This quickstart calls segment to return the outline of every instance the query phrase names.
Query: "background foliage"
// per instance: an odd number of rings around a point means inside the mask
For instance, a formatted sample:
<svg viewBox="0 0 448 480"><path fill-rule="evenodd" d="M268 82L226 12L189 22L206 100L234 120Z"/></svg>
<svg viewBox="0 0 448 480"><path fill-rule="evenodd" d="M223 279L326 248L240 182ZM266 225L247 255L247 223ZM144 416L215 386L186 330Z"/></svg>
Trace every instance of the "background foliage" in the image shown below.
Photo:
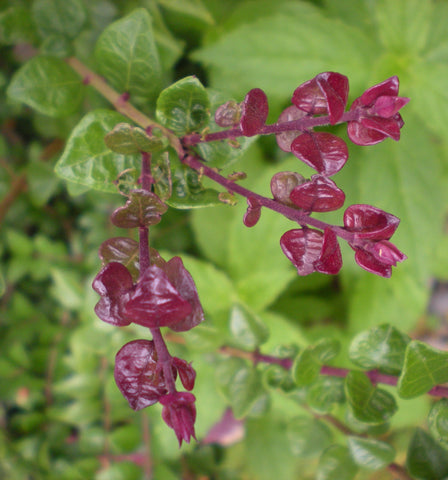
<svg viewBox="0 0 448 480"><path fill-rule="evenodd" d="M0 340L0 477L7 479L103 479L178 478L263 479L280 478L393 478L382 468L394 461L406 465L413 478L438 479L448 478L448 405L421 395L437 383L448 381L446 367L434 371L447 357L436 349L445 349L446 308L435 300L448 276L448 243L446 233L448 153L448 2L433 0L345 0L331 1L243 0L0 0L0 199L0 309L2 333ZM336 176L338 184L347 194L347 204L368 202L400 217L401 223L394 240L409 258L388 281L365 272L356 266L346 250L344 268L337 278L316 274L300 279L279 248L279 236L291 223L272 212L265 212L254 230L241 225L246 203L185 211L170 209L150 235L153 247L181 254L196 283L208 321L169 346L194 364L197 373L198 443L178 451L174 435L162 424L158 405L139 413L131 411L113 382L113 356L125 341L147 335L136 326L116 330L94 318L93 307L98 299L90 284L100 265L96 250L103 240L121 233L110 224L109 215L123 200L89 162L90 182L80 182L70 166L91 160L89 148L97 145L106 164L110 153L102 142L103 135L123 118L117 113L85 114L110 107L93 89L86 89L72 69L60 59L73 55L83 61L119 91L130 91L131 102L153 117L159 92L186 75L196 75L209 90L213 105L234 97L239 102L250 88L263 87L270 101L270 121L275 121L297 85L322 71L336 70L349 77L351 101L369 86L395 74L400 77L400 93L412 99L403 114L406 123L399 143L388 141L370 148L350 146L349 166ZM272 137L248 144L244 155L227 168L246 171L245 186L268 195L270 177L279 170L294 170L309 176L310 169L278 149ZM341 351L334 361L340 367L381 368L394 374L401 373L397 397L395 389L371 387L362 371L353 371L346 380L312 374L333 357L331 346L314 343L323 337L341 342ZM263 353L286 355L296 343L302 350L293 369L294 383L275 367L253 369L244 359L219 354L222 344L249 351L262 344ZM236 442L221 437L218 443L203 441L229 405L244 423L234 423ZM352 431L377 435L347 437L319 417L331 413L349 425ZM93 123L99 133L88 143L77 143L70 133ZM124 155L107 170L110 181L134 164L133 156ZM179 172L178 182L193 195L192 182ZM164 103L159 100L156 114L163 123ZM339 212L324 217L340 224ZM57 172L70 181L59 180L53 170L59 159ZM390 347L391 357L384 359L384 344ZM121 71L129 67L125 82ZM51 71L52 84L44 73Z"/></svg>

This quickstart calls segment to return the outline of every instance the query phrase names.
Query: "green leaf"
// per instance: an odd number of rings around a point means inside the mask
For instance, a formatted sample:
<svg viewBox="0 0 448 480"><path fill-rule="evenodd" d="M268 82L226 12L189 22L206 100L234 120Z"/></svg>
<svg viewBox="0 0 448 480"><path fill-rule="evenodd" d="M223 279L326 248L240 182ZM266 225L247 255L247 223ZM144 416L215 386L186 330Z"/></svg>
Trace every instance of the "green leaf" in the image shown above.
<svg viewBox="0 0 448 480"><path fill-rule="evenodd" d="M171 197L165 200L166 204L174 208L181 209L191 209L211 206L220 205L221 203L218 197L219 192L210 188L204 188L200 180L197 172L186 166L181 164L178 159L174 159L171 163L172 187L172 193Z"/></svg>
<svg viewBox="0 0 448 480"><path fill-rule="evenodd" d="M135 154L143 152L156 152L168 146L166 138L157 136L157 132L162 132L158 129L154 129L151 136L146 133L142 128L135 127L127 123L120 123L113 128L105 137L105 143L113 152L124 154Z"/></svg>
<svg viewBox="0 0 448 480"><path fill-rule="evenodd" d="M415 55L422 51L425 46L430 28L430 23L433 3L429 0L380 0L374 3L374 16L378 29L379 36L384 46L390 51L403 54L410 54ZM419 14L415 15L417 9Z"/></svg>
<svg viewBox="0 0 448 480"><path fill-rule="evenodd" d="M210 103L207 92L200 82L196 77L189 76L178 81L161 92L157 100L156 114L158 121L168 128L175 132L179 137L188 133L200 131L208 122L209 116Z"/></svg>
<svg viewBox="0 0 448 480"><path fill-rule="evenodd" d="M293 418L287 428L287 436L290 444L290 448L293 454L305 458L311 458L320 455L331 443L333 435L330 429L326 424L319 420L304 416Z"/></svg>
<svg viewBox="0 0 448 480"><path fill-rule="evenodd" d="M345 399L344 384L344 379L342 378L327 376L321 376L308 388L306 399L308 406L320 414L326 414L332 411L336 405L344 403Z"/></svg>
<svg viewBox="0 0 448 480"><path fill-rule="evenodd" d="M420 341L414 340L408 344L406 351L404 366L398 382L398 394L403 398L412 398L424 394L437 384L448 382L448 352L438 350Z"/></svg>
<svg viewBox="0 0 448 480"><path fill-rule="evenodd" d="M328 362L338 354L340 349L340 343L335 339L324 338L322 339L314 345L309 346L299 354L295 361L292 369L292 373L297 385L301 386L311 385L319 376L320 371L323 364Z"/></svg>
<svg viewBox="0 0 448 480"><path fill-rule="evenodd" d="M32 10L33 16L40 34L43 37L53 34L61 34L73 38L80 32L86 20L86 12L82 0L64 0L64 3L57 0L36 0L33 4Z"/></svg>
<svg viewBox="0 0 448 480"><path fill-rule="evenodd" d="M407 459L406 464L410 474L415 478L421 480L437 480L446 478L448 475L448 458L447 451L438 444L428 433L421 429L417 428L410 442L407 453Z"/></svg>
<svg viewBox="0 0 448 480"><path fill-rule="evenodd" d="M333 445L324 452L319 461L316 479L319 480L352 480L355 476L358 469L351 457L349 450L345 447L337 445Z"/></svg>
<svg viewBox="0 0 448 480"><path fill-rule="evenodd" d="M448 399L445 398L440 400L432 406L428 416L428 423L430 431L434 438L446 446L448 445Z"/></svg>
<svg viewBox="0 0 448 480"><path fill-rule="evenodd" d="M41 162L34 162L28 165L26 172L28 185L30 194L33 201L37 206L42 206L47 203L48 199L54 194L58 186L58 180L53 171L52 167L47 163Z"/></svg>
<svg viewBox="0 0 448 480"><path fill-rule="evenodd" d="M104 143L104 136L118 123L123 122L124 117L116 112L105 110L95 110L86 115L73 130L66 144L65 149L55 168L56 174L66 180L98 190L113 193L117 191L113 183L124 170L137 167L139 163L135 156L117 154L109 150Z"/></svg>
<svg viewBox="0 0 448 480"><path fill-rule="evenodd" d="M84 293L81 288L79 276L72 271L53 268L51 272L53 283L51 290L52 295L67 309L76 309L82 306L84 299Z"/></svg>
<svg viewBox="0 0 448 480"><path fill-rule="evenodd" d="M408 336L390 325L385 324L372 328L357 335L353 340L350 346L349 355L352 362L366 370L373 369L377 369L392 374L398 374L403 366L406 347L410 340Z"/></svg>
<svg viewBox="0 0 448 480"><path fill-rule="evenodd" d="M2 297L5 292L6 288L6 286L5 282L4 277L1 271L0 272L0 297Z"/></svg>
<svg viewBox="0 0 448 480"><path fill-rule="evenodd" d="M5 10L0 13L0 44L11 45L23 42L33 42L36 37L36 29L29 9L21 6L14 6Z"/></svg>
<svg viewBox="0 0 448 480"><path fill-rule="evenodd" d="M138 279L139 271L139 246L138 242L131 238L127 237L112 237L102 243L99 248L99 257L102 259L103 265L111 262L119 262L126 266L135 281Z"/></svg>
<svg viewBox="0 0 448 480"><path fill-rule="evenodd" d="M230 314L230 330L233 338L232 339L238 346L249 349L254 350L266 341L270 334L260 318L241 304L235 304L232 308Z"/></svg>
<svg viewBox="0 0 448 480"><path fill-rule="evenodd" d="M322 9L315 7L308 2L296 1L294 2L275 2L272 7L257 11L257 15L250 11L251 16L230 31L226 31L213 42L194 52L192 58L203 63L211 72L211 84L214 88L228 92L238 97L243 95L255 85L265 90L269 98L279 98L283 101L291 96L298 84L315 76L318 72L331 70L340 71L349 77L351 84L358 88L376 55L376 51L368 36L359 28L349 26L337 20L327 18ZM259 10L256 2L253 7Z"/></svg>
<svg viewBox="0 0 448 480"><path fill-rule="evenodd" d="M355 418L361 422L372 425L378 425L386 422L393 416L397 409L397 406L394 397L386 391L373 386L370 380L364 373L357 371L350 371L346 378L345 387L346 397Z"/></svg>
<svg viewBox="0 0 448 480"><path fill-rule="evenodd" d="M378 470L383 468L394 461L395 451L388 443L377 440L352 436L348 438L348 446L352 457L356 464L361 467L372 470Z"/></svg>
<svg viewBox="0 0 448 480"><path fill-rule="evenodd" d="M215 23L213 18L201 0L190 0L186 2L183 0L159 0L158 3L168 10L175 13L179 14L184 21L186 18L191 17L190 21L193 19L200 22L208 25L212 25Z"/></svg>
<svg viewBox="0 0 448 480"><path fill-rule="evenodd" d="M100 73L110 82L112 86L120 92L128 92L131 96L131 101L138 103L152 102L158 94L161 84L161 69L158 54L153 35L152 20L147 10L143 8L139 8L128 15L112 23L103 32L96 43L95 52L96 64Z"/></svg>
<svg viewBox="0 0 448 480"><path fill-rule="evenodd" d="M80 77L63 61L57 58L48 56L36 56L26 63L15 73L7 90L7 95L13 100L27 104L41 113L55 117L61 117L66 116L76 111L83 97L83 86Z"/></svg>

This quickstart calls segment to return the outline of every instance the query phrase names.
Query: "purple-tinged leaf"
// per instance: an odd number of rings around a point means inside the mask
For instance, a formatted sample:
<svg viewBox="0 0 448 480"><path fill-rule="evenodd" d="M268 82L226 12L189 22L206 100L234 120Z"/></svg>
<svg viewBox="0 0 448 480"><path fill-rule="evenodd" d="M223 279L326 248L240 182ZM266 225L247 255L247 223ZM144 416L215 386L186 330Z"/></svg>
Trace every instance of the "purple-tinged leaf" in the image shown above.
<svg viewBox="0 0 448 480"><path fill-rule="evenodd" d="M184 320L192 313L192 307L188 301L182 297L176 288L170 281L166 273L154 264L146 269L136 286L135 289L125 307L125 313L133 322L149 328L156 328L166 326L172 327Z"/></svg>
<svg viewBox="0 0 448 480"><path fill-rule="evenodd" d="M92 285L93 289L102 297L95 307L95 312L100 319L108 323L118 326L124 326L129 325L132 321L125 315L124 308L126 303L130 297L133 289L133 281L131 275L125 266L117 262L111 262L106 265L98 274L95 278Z"/></svg>
<svg viewBox="0 0 448 480"><path fill-rule="evenodd" d="M244 215L243 222L246 227L252 227L256 225L260 218L261 214L261 206L257 199L252 197L248 197L247 200L248 207Z"/></svg>
<svg viewBox="0 0 448 480"><path fill-rule="evenodd" d="M364 127L361 123L353 121L354 122L348 122L347 127L347 131L349 139L356 145L367 146L373 145L381 142L387 138L387 135L376 130L371 129Z"/></svg>
<svg viewBox="0 0 448 480"><path fill-rule="evenodd" d="M123 346L116 355L115 362L114 375L116 383L123 395L128 401L131 408L136 411L156 403L167 391L163 374L162 369L157 367L157 354L153 342L146 340L136 340L128 343ZM176 372L173 369L174 377Z"/></svg>
<svg viewBox="0 0 448 480"><path fill-rule="evenodd" d="M386 96L379 96L375 101L373 105L370 110L373 115L378 116L384 118L388 118L392 117L397 114L399 110L409 103L410 99L406 97Z"/></svg>
<svg viewBox="0 0 448 480"><path fill-rule="evenodd" d="M378 97L383 96L397 96L399 89L399 80L397 76L393 76L380 83L373 86L368 89L361 95L360 100L361 104L365 106L371 105Z"/></svg>
<svg viewBox="0 0 448 480"><path fill-rule="evenodd" d="M176 369L178 374L185 389L190 391L193 390L196 376L196 372L193 368L190 363L188 363L184 360L176 357L172 357L172 366Z"/></svg>
<svg viewBox="0 0 448 480"><path fill-rule="evenodd" d="M286 172L277 172L272 178L270 184L271 191L274 199L279 202L289 206L295 206L290 199L290 195L293 189L299 185L303 184L305 182L305 178L301 175L295 172L284 171Z"/></svg>
<svg viewBox="0 0 448 480"><path fill-rule="evenodd" d="M162 213L165 213L168 207L154 193L143 190L135 190L130 193L129 198L125 205L115 210L111 216L111 220L114 225L121 228L136 228L142 226L147 226L156 224L160 222Z"/></svg>
<svg viewBox="0 0 448 480"><path fill-rule="evenodd" d="M400 127L397 118L365 117L360 120L361 125L368 130L372 131L377 131L385 137L389 137L396 141L400 140Z"/></svg>
<svg viewBox="0 0 448 480"><path fill-rule="evenodd" d="M341 208L345 200L345 195L343 191L339 189L333 181L326 177L321 175L313 175L310 181L296 187L292 191L290 197L291 201L297 206L307 211L322 212L332 211Z"/></svg>
<svg viewBox="0 0 448 480"><path fill-rule="evenodd" d="M355 233L358 240L389 240L399 225L400 220L393 215L373 206L364 204L355 204L348 207L344 213L344 225L347 231Z"/></svg>
<svg viewBox="0 0 448 480"><path fill-rule="evenodd" d="M160 402L163 406L162 414L162 418L167 425L174 430L178 439L180 448L183 440L189 444L191 437L196 438L195 435L194 425L196 417L195 399L194 395L188 392L175 392L161 397Z"/></svg>
<svg viewBox="0 0 448 480"><path fill-rule="evenodd" d="M241 106L241 114L240 127L244 135L249 137L257 134L265 124L268 114L268 102L267 97L263 90L256 88L248 92Z"/></svg>
<svg viewBox="0 0 448 480"><path fill-rule="evenodd" d="M339 244L336 235L332 229L326 228L324 232L323 242L320 257L314 264L316 271L326 274L334 275L338 273L342 267L342 258Z"/></svg>
<svg viewBox="0 0 448 480"><path fill-rule="evenodd" d="M330 133L324 132L306 132L295 138L291 145L291 152L298 158L321 174L330 176L338 172L346 163L348 156L348 149L344 140Z"/></svg>
<svg viewBox="0 0 448 480"><path fill-rule="evenodd" d="M314 265L316 261L318 261L321 254L323 242L323 234L319 231L312 229L305 228L303 229L295 229L288 231L281 237L280 242L282 250L286 256L293 264L297 269L299 275L304 276L314 272L316 270Z"/></svg>
<svg viewBox="0 0 448 480"><path fill-rule="evenodd" d="M280 149L286 152L291 152L291 145L294 139L303 132L296 130L287 130L280 133L276 134L277 143ZM291 105L284 110L279 117L277 124L281 124L287 122L298 120L308 115L306 112L297 108L295 105Z"/></svg>
<svg viewBox="0 0 448 480"><path fill-rule="evenodd" d="M292 103L298 108L312 115L329 114L331 124L337 123L343 114L347 102L349 86L347 77L335 72L324 72L299 86L295 91L292 98Z"/></svg>
<svg viewBox="0 0 448 480"><path fill-rule="evenodd" d="M189 330L204 321L204 314L198 295L196 286L193 279L188 271L186 270L180 257L174 257L168 261L164 267L167 277L183 300L187 302L190 307L190 311L178 322L168 325L171 329L177 332L185 331Z"/></svg>
<svg viewBox="0 0 448 480"><path fill-rule="evenodd" d="M355 256L355 260L357 264L367 271L378 275L386 278L390 278L392 273L392 269L391 265L388 265L378 261L373 255L366 251L360 249L356 249Z"/></svg>
<svg viewBox="0 0 448 480"><path fill-rule="evenodd" d="M139 273L139 247L138 242L128 237L114 237L105 241L100 245L99 252L99 256L102 261L103 265L113 262L118 262L124 265L130 273L134 281L137 281Z"/></svg>
<svg viewBox="0 0 448 480"><path fill-rule="evenodd" d="M241 107L238 103L233 100L231 100L220 106L217 109L214 116L215 122L218 126L225 127L232 127L238 124L240 120L241 114Z"/></svg>
<svg viewBox="0 0 448 480"><path fill-rule="evenodd" d="M399 250L395 245L390 242L386 240L383 240L375 242L369 242L363 246L363 250L368 252L379 262L385 265L396 266L398 262L403 262L407 257L404 253Z"/></svg>

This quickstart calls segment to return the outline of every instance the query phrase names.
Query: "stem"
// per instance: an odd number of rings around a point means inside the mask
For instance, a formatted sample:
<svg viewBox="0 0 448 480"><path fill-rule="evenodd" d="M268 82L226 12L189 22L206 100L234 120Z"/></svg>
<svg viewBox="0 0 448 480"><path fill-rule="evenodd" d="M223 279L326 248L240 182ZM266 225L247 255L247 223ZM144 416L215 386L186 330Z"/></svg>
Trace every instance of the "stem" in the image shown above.
<svg viewBox="0 0 448 480"><path fill-rule="evenodd" d="M124 115L145 129L150 128L157 128L161 130L168 139L171 145L176 151L181 158L184 155L183 148L178 137L170 130L164 127L148 117L128 102L128 94L125 93L121 95L108 85L103 78L98 75L91 70L79 60L75 57L69 57L66 61L82 78L84 84L92 86L96 90L112 104L116 110Z"/></svg>
<svg viewBox="0 0 448 480"><path fill-rule="evenodd" d="M247 198L251 198L256 199L259 205L268 208L281 214L287 218L301 225L309 225L322 230L329 228L333 230L338 236L351 243L354 243L354 236L351 232L347 232L344 228L332 225L317 219L311 217L300 210L293 208L253 192L224 177L211 168L206 165L195 157L188 155L181 161L187 165L226 188L228 191L236 193Z"/></svg>
<svg viewBox="0 0 448 480"><path fill-rule="evenodd" d="M302 132L315 127L329 125L330 121L329 116L310 117L306 116L297 120L266 125L256 134L259 135L265 135L276 134L288 131L293 131ZM197 134L193 134L183 137L182 142L185 145L191 146L202 143L220 140L233 139L244 136L240 128L232 128L234 129L223 130L218 132L214 132L206 135ZM345 112L337 123L340 124L359 119L359 109L351 111Z"/></svg>
<svg viewBox="0 0 448 480"><path fill-rule="evenodd" d="M170 393L176 392L175 381L173 376L171 357L159 328L150 328L158 358L158 365L161 366L168 391ZM150 265L149 242L149 231L147 226L139 226L139 251L140 279L145 271ZM151 158L150 154L143 152L141 160L141 175L140 179L143 190L151 191L151 175L150 162Z"/></svg>

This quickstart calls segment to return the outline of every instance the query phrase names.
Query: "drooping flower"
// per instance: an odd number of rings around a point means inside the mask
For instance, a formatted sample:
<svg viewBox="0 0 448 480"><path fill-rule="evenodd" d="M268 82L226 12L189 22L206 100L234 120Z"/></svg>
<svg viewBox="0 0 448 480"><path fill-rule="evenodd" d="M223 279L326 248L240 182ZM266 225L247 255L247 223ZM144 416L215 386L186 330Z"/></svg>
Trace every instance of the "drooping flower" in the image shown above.
<svg viewBox="0 0 448 480"><path fill-rule="evenodd" d="M165 395L158 400L163 405L162 418L168 426L174 430L179 442L179 446L181 446L183 440L189 444L191 437L196 438L195 435L194 425L196 417L195 396L188 392L176 392Z"/></svg>
<svg viewBox="0 0 448 480"><path fill-rule="evenodd" d="M409 97L398 97L399 83L398 76L394 76L378 84L371 87L363 93L363 95L355 100L351 106L350 111L358 110L359 115L357 120L348 122L347 128L348 136L353 143L364 146L371 145L378 143L389 137L397 141L400 139L400 130L404 124L403 120L398 111L409 102Z"/></svg>

